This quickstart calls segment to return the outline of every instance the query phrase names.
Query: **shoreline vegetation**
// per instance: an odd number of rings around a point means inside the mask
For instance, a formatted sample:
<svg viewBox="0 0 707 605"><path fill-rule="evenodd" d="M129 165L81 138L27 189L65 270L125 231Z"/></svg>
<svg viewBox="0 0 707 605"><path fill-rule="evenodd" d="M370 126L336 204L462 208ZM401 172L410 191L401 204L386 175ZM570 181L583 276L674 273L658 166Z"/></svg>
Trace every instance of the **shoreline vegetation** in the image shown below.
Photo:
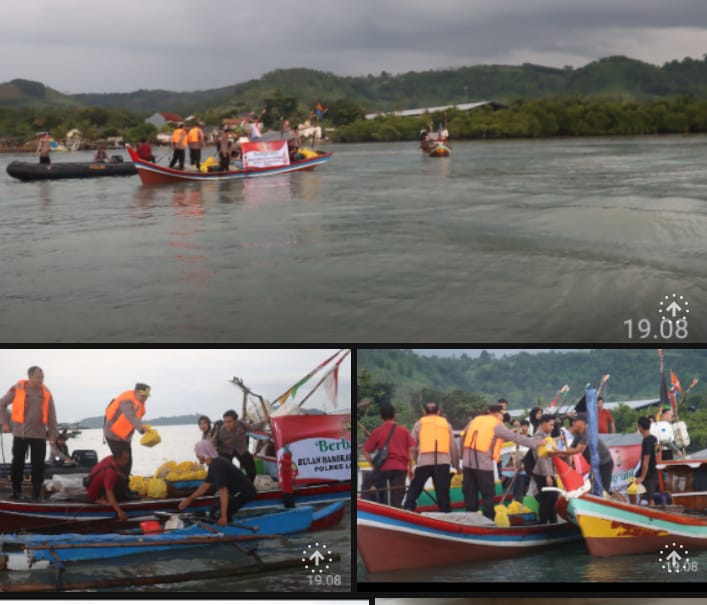
<svg viewBox="0 0 707 605"><path fill-rule="evenodd" d="M347 111L327 117L321 121L321 126L328 129L328 141L345 143L418 141L421 128L430 125L434 128L446 122L450 140L473 140L602 136L627 136L707 133L707 100L688 97L643 101L572 96L539 99L520 99L500 107L485 106L466 111L453 108L445 112L434 112L412 117L389 114L370 119L363 118L363 108L349 106ZM36 131L47 130L59 141L70 128L77 127L88 134L81 149L91 149L109 136L122 136L127 141L135 143L144 137L155 142L158 129L144 121L146 114L123 110L100 108L78 109L0 109L0 152L34 152L36 148ZM279 127L280 119L269 119L265 124L275 130ZM217 126L221 117L213 123L207 125Z"/></svg>

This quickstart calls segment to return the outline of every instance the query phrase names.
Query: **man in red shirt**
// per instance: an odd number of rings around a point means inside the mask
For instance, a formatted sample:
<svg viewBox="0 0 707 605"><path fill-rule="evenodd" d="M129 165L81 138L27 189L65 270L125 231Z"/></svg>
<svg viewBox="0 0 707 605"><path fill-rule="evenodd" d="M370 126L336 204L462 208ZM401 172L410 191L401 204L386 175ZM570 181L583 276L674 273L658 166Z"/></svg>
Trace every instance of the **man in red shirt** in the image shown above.
<svg viewBox="0 0 707 605"><path fill-rule="evenodd" d="M121 495L116 496L116 486L121 477L127 484L127 476L124 470L130 458L130 454L126 449L114 455L108 456L99 462L91 471L89 475L89 482L87 486L88 497L93 502L110 504L117 514L121 521L127 521L127 516L118 503L118 499Z"/></svg>
<svg viewBox="0 0 707 605"><path fill-rule="evenodd" d="M597 397L598 411L598 433L615 433L616 431L615 423L612 415L609 410L604 409L604 400L602 396Z"/></svg>
<svg viewBox="0 0 707 605"><path fill-rule="evenodd" d="M379 468L374 468L364 476L361 492L364 499L386 502L395 507L401 508L405 489L405 482L406 474L411 480L413 476L415 442L408 430L403 426L395 424L395 408L389 404L383 404L380 409L380 413L383 423L371 433L364 446L363 452L367 460L372 464L371 453L382 449L388 441L389 455ZM389 490L385 496L378 498L375 490L385 488L388 482Z"/></svg>

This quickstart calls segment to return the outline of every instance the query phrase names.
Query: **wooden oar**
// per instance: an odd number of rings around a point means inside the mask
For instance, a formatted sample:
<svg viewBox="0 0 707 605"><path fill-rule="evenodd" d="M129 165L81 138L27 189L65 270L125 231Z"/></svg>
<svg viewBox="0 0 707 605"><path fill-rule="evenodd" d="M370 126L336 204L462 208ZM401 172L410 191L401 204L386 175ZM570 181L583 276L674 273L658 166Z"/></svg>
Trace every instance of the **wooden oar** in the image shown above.
<svg viewBox="0 0 707 605"><path fill-rule="evenodd" d="M78 543L48 544L25 545L25 549L30 550L62 550L88 548L107 548L150 547L170 545L194 545L235 542L277 538L281 537L280 533L270 535L242 536L227 536L219 535L200 537L195 536L159 542L112 542Z"/></svg>

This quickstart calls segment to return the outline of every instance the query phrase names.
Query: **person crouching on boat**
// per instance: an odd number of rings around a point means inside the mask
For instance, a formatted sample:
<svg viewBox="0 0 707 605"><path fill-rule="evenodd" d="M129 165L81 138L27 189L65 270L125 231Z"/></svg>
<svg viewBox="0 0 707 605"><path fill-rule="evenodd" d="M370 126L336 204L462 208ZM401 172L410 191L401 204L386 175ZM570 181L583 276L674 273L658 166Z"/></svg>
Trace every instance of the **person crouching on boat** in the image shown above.
<svg viewBox="0 0 707 605"><path fill-rule="evenodd" d="M230 461L219 455L213 443L208 440L201 440L195 444L195 454L200 463L208 465L208 473L206 479L192 494L181 501L178 506L179 510L186 510L193 501L213 489L220 500L218 507L219 513L218 524L225 527L232 515L248 502L254 499L257 493L253 483Z"/></svg>
<svg viewBox="0 0 707 605"><path fill-rule="evenodd" d="M120 485L127 484L128 476L125 470L130 458L130 454L126 449L114 455L108 456L99 462L89 473L86 486L89 500L96 503L109 504L117 514L120 521L126 521L128 517L120 506L118 501L127 499Z"/></svg>

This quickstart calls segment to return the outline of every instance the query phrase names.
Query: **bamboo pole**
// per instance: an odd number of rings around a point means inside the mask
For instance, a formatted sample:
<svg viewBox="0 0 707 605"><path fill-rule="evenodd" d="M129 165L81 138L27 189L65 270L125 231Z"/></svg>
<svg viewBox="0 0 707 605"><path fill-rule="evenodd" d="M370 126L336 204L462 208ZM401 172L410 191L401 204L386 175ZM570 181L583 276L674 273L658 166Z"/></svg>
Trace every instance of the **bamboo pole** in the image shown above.
<svg viewBox="0 0 707 605"><path fill-rule="evenodd" d="M99 580L80 582L68 582L59 584L47 583L0 583L0 592L15 592L19 593L88 590L106 589L127 586L146 586L158 584L176 583L235 576L243 576L251 574L289 569L302 566L301 557L274 562L248 566L234 566L221 569L200 571L197 575L192 571L176 574L168 574L157 576L125 578L118 578L107 580ZM331 555L336 562L340 560L340 555Z"/></svg>
<svg viewBox="0 0 707 605"><path fill-rule="evenodd" d="M116 548L147 547L181 545L196 545L247 541L277 538L281 537L280 533L271 535L217 536L219 535L199 537L194 539L186 538L182 538L168 541L142 542L106 542L84 543L49 544L27 545L24 547L29 550L45 550L93 548Z"/></svg>
<svg viewBox="0 0 707 605"><path fill-rule="evenodd" d="M308 394L298 405L300 408L322 384L324 382L331 372L327 372L312 390ZM338 361L335 367L339 365L350 353L350 348ZM339 353L344 350L342 349Z"/></svg>

